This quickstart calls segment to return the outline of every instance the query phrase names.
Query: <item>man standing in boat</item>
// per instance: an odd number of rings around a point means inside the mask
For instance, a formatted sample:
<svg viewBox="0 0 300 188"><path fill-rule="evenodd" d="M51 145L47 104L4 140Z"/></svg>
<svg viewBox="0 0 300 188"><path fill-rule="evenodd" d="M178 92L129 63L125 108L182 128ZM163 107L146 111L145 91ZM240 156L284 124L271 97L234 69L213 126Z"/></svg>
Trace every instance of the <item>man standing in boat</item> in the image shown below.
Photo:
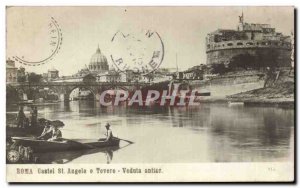
<svg viewBox="0 0 300 188"><path fill-rule="evenodd" d="M24 122L26 117L24 111L23 110L23 106L20 106L17 118L17 127L20 128L24 128Z"/></svg>
<svg viewBox="0 0 300 188"><path fill-rule="evenodd" d="M106 134L105 132L106 137L106 141L110 141L113 137L112 130L110 128L110 124L108 123L107 122L105 126L106 128Z"/></svg>
<svg viewBox="0 0 300 188"><path fill-rule="evenodd" d="M38 114L37 107L35 106L30 107L32 108L31 111L31 126L34 127L37 125L37 118Z"/></svg>

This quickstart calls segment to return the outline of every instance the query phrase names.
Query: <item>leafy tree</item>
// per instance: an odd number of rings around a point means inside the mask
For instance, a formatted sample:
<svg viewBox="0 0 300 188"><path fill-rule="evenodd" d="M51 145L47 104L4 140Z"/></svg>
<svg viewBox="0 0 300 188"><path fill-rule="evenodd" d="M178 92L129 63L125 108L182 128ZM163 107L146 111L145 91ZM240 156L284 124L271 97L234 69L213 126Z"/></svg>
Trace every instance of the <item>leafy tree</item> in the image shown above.
<svg viewBox="0 0 300 188"><path fill-rule="evenodd" d="M228 66L230 70L234 70L238 68L244 68L242 69L253 68L258 67L258 64L256 60L255 56L248 54L240 54L233 57L228 65Z"/></svg>
<svg viewBox="0 0 300 188"><path fill-rule="evenodd" d="M28 98L29 99L35 100L36 98L37 93L38 95L38 88L34 87L33 88L31 84L33 83L37 83L41 82L42 78L42 76L38 74L31 72L33 73L29 73L28 76L28 80L29 86L28 84L29 89Z"/></svg>
<svg viewBox="0 0 300 188"><path fill-rule="evenodd" d="M257 51L257 63L259 66L260 67L278 67L279 65L278 56L279 54L273 49L266 49L266 51Z"/></svg>
<svg viewBox="0 0 300 188"><path fill-rule="evenodd" d="M37 83L41 82L42 76L38 74L34 73L30 73L28 76L28 82L31 83Z"/></svg>
<svg viewBox="0 0 300 188"><path fill-rule="evenodd" d="M26 82L26 76L18 76L17 79L18 82L21 83Z"/></svg>
<svg viewBox="0 0 300 188"><path fill-rule="evenodd" d="M227 69L223 63L219 63L221 64L212 64L212 68L211 73L214 74L221 74L221 75L227 72Z"/></svg>
<svg viewBox="0 0 300 188"><path fill-rule="evenodd" d="M151 73L147 74L143 77L147 78L148 82L151 82L154 78L154 73Z"/></svg>
<svg viewBox="0 0 300 188"><path fill-rule="evenodd" d="M253 68L258 69L264 67L272 67L270 68L279 67L278 54L274 49L269 49L261 50L261 49L256 51L256 55L245 54L241 54L233 57L231 60L231 61L228 66L230 70L234 70L238 68L244 68L242 69Z"/></svg>
<svg viewBox="0 0 300 188"><path fill-rule="evenodd" d="M19 100L19 96L18 91L14 88L10 86L6 86L6 97L7 103L15 102Z"/></svg>

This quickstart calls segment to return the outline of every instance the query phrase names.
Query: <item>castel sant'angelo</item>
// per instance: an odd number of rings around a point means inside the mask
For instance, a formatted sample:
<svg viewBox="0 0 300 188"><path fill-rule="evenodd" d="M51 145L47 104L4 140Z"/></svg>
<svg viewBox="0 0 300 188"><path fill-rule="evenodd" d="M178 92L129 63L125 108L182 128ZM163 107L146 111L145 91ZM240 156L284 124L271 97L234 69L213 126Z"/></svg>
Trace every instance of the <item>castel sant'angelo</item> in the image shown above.
<svg viewBox="0 0 300 188"><path fill-rule="evenodd" d="M256 57L261 56L259 57L266 58L276 55L276 58L278 62L278 66L283 67L287 67L291 66L291 40L290 36L286 36L281 33L275 31L275 28L273 28L268 24L258 24L248 23L244 22L244 15L239 16L239 23L237 27L237 30L219 29L215 31L208 34L206 38L206 42L207 64L218 64L223 63L227 66L235 56L243 54L249 54Z"/></svg>

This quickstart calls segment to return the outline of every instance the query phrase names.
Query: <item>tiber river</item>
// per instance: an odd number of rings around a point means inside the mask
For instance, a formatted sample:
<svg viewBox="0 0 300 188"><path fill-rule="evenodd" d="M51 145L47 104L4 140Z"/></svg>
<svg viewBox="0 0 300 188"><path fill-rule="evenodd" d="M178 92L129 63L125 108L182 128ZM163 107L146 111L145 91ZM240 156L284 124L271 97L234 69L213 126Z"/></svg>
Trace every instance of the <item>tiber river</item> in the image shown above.
<svg viewBox="0 0 300 188"><path fill-rule="evenodd" d="M60 103L38 106L39 118L43 117L52 120L60 119L66 125L61 129L64 138L80 138L95 139L104 136L106 122L110 123L114 136L135 142L128 145L125 141L121 141L120 148L115 148L68 152L53 152L45 154L38 154L40 163L161 163L214 162L268 162L293 160L294 152L294 110L271 107L260 107L228 106L228 104L210 104L206 103L191 107L151 107L139 108L122 106L114 107L100 107L97 102L81 101L73 101L69 103ZM8 113L17 113L17 105L6 108Z"/></svg>

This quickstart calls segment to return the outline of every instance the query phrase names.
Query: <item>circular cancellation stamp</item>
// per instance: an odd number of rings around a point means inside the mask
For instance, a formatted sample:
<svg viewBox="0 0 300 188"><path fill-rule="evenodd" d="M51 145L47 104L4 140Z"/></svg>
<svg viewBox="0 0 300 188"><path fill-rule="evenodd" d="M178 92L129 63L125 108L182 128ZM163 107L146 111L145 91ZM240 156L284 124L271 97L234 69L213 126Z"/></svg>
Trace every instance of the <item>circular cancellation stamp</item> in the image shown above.
<svg viewBox="0 0 300 188"><path fill-rule="evenodd" d="M52 17L46 20L42 19L34 22L34 23L29 20L24 20L17 26L19 30L16 31L16 36L20 42L18 47L16 50L16 55L12 57L15 61L23 64L29 66L38 66L50 62L60 50L61 48L63 38L62 33L60 26L56 20Z"/></svg>
<svg viewBox="0 0 300 188"><path fill-rule="evenodd" d="M162 40L160 36L157 32L149 30L142 30L139 32L131 32L127 33L120 31L116 32L111 40L112 46L112 50L111 57L112 61L119 71L131 70L134 72L144 75L148 74L158 69L162 63L164 56L164 45Z"/></svg>
<svg viewBox="0 0 300 188"><path fill-rule="evenodd" d="M20 157L20 155L18 151L14 150L9 150L7 153L7 160L12 163L15 163L19 161Z"/></svg>

